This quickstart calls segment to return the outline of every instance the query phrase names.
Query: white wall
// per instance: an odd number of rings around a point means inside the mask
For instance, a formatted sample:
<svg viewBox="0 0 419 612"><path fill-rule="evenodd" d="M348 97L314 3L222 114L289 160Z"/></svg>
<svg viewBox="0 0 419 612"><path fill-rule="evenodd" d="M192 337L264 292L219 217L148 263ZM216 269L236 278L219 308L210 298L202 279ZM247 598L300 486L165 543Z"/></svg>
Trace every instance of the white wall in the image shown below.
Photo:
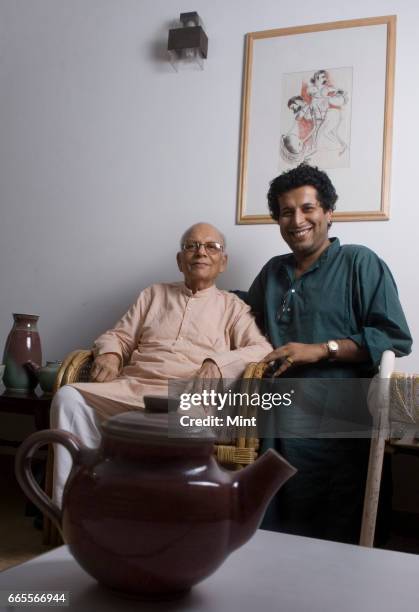
<svg viewBox="0 0 419 612"><path fill-rule="evenodd" d="M96 335L121 315L140 289L153 281L178 279L175 259L178 237L186 226L198 220L209 220L224 230L228 237L231 262L220 286L246 288L267 258L287 250L275 226L236 226L235 216L244 38L245 32L310 23L391 14L398 15L391 218L390 222L335 223L334 232L344 242L367 244L388 262L395 276L414 337L419 335L418 295L415 266L419 258L416 145L419 135L415 101L419 99L419 80L417 76L419 8L410 0L355 0L351 3L324 0L293 2L286 0L197 0L184 4L174 0L0 0L0 348L12 324L11 312L38 312L45 359L58 359L74 348L88 346ZM209 38L209 57L203 72L175 72L162 58L170 22L187 10L197 10L203 18ZM403 361L403 369L419 371L419 351Z"/></svg>

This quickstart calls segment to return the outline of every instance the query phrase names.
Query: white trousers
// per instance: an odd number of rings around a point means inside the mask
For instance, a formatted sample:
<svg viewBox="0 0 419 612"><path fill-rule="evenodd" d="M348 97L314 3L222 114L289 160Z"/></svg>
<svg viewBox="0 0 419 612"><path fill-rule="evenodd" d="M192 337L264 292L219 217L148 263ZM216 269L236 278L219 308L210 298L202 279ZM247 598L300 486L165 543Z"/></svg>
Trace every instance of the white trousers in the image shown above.
<svg viewBox="0 0 419 612"><path fill-rule="evenodd" d="M66 385L58 390L51 403L50 418L51 428L65 430L78 436L84 445L96 449L100 443L101 435L99 427L101 419L80 393L70 385ZM67 449L62 444L54 444L54 457L53 490L52 497L54 502L61 508L62 498L64 487L72 467L72 458Z"/></svg>

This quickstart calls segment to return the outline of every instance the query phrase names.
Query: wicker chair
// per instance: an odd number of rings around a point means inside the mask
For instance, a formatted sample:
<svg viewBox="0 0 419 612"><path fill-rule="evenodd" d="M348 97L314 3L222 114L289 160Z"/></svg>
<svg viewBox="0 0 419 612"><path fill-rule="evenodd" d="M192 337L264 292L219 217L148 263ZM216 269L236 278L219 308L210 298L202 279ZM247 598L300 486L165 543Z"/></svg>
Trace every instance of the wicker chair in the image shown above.
<svg viewBox="0 0 419 612"><path fill-rule="evenodd" d="M238 428L237 437L234 444L215 444L215 450L216 458L219 463L226 466L239 468L256 461L259 442L256 433L247 427L245 428ZM93 359L93 353L89 350L76 350L69 354L65 359L57 375L55 386L55 391L63 385L79 382L88 382ZM242 392L250 391L249 388L253 380L262 378L267 367L267 364L261 363L250 363L244 373L242 381ZM249 405L243 408L242 416L249 417L256 413Z"/></svg>
<svg viewBox="0 0 419 612"><path fill-rule="evenodd" d="M221 444L215 444L214 450L217 461L224 467L231 469L239 469L255 461L258 453L259 441L256 430L248 427L238 427L236 439L231 443ZM70 353L63 362L58 372L55 384L54 392L64 385L79 382L88 382L93 361L93 354L91 350L77 350ZM255 380L262 378L269 364L262 363L250 363L245 371L241 383L241 392L251 393L251 388ZM45 544L58 545L62 543L61 538L57 530L50 520L44 517L44 529L43 540ZM49 445L47 466L46 485L46 492L51 496L53 481L53 450ZM241 415L245 417L250 417L256 415L256 408L249 406L242 406Z"/></svg>

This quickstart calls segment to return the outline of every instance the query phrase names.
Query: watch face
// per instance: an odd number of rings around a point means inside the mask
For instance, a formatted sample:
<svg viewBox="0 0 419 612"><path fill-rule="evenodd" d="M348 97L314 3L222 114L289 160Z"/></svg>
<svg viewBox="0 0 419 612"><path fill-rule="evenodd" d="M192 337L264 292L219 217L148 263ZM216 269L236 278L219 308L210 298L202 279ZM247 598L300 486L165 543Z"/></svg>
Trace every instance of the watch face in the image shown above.
<svg viewBox="0 0 419 612"><path fill-rule="evenodd" d="M332 340L328 342L328 346L329 352L333 353L337 353L339 346L337 342L333 340Z"/></svg>

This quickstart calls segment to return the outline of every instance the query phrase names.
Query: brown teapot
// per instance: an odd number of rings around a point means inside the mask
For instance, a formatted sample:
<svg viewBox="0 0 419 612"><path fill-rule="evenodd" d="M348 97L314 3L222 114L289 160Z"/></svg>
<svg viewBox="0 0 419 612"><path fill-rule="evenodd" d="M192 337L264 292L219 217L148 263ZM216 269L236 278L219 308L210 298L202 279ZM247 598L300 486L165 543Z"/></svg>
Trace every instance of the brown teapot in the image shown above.
<svg viewBox="0 0 419 612"><path fill-rule="evenodd" d="M188 438L168 435L168 414L129 412L111 418L102 427L102 441L99 449L87 449L76 436L64 431L51 430L34 433L20 446L16 459L16 473L20 484L27 496L56 524L74 557L84 569L101 583L123 593L143 597L172 597L186 591L216 570L229 554L248 540L258 527L271 497L296 470L273 450L269 450L252 464L239 471L227 471L219 467L213 456L214 436L206 431L189 432ZM34 479L31 469L31 458L40 446L47 443L61 443L68 449L73 459L73 467L64 490L62 510L44 493Z"/></svg>

